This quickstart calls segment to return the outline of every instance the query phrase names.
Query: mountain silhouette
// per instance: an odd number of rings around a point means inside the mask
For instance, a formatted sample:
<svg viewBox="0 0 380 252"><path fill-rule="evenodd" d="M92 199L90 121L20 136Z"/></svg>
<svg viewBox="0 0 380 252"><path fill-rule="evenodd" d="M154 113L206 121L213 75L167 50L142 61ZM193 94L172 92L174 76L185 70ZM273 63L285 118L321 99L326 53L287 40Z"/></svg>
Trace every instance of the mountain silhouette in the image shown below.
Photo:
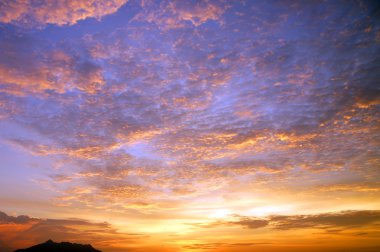
<svg viewBox="0 0 380 252"><path fill-rule="evenodd" d="M51 241L53 240L48 240L47 242L33 246L29 248L23 249L19 249L13 252L102 252L96 249L95 249L90 245L85 245L73 243L65 242L58 243Z"/></svg>

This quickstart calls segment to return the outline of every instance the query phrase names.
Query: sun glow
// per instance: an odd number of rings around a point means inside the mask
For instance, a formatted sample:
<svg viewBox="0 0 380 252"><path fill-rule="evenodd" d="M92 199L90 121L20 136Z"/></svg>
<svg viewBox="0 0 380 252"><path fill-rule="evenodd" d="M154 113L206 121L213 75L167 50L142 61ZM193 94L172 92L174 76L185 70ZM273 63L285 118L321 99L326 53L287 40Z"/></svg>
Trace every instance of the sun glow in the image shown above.
<svg viewBox="0 0 380 252"><path fill-rule="evenodd" d="M274 206L262 206L253 208L248 211L249 214L255 216L260 216L260 217L269 215L280 214L289 214L294 208L294 207L287 205L278 205Z"/></svg>
<svg viewBox="0 0 380 252"><path fill-rule="evenodd" d="M208 216L211 218L223 218L227 217L232 214L234 213L231 210L227 209L215 209L217 210L212 210L212 213Z"/></svg>

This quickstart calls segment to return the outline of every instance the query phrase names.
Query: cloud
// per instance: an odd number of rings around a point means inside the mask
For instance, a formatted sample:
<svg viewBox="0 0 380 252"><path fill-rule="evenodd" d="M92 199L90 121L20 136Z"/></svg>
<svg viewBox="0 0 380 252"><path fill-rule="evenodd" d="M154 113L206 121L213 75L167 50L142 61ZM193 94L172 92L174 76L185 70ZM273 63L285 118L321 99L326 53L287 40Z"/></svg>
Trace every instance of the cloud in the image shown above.
<svg viewBox="0 0 380 252"><path fill-rule="evenodd" d="M165 30L185 28L189 22L196 27L201 25L208 21L214 21L221 22L221 18L224 13L226 8L214 1L201 0L194 3L188 3L181 1L162 1L159 5L153 2L143 3L143 12L137 15L134 19L134 21L145 21L151 23L155 23L161 29Z"/></svg>
<svg viewBox="0 0 380 252"><path fill-rule="evenodd" d="M229 251L228 248L237 249L237 248L246 247L256 246L265 245L269 245L272 243L248 243L250 242L244 243L232 243L220 242L216 242L214 243L195 243L188 245L183 246L183 248L187 249L200 250L198 249L207 250L217 249L220 248L227 249L227 251Z"/></svg>
<svg viewBox="0 0 380 252"><path fill-rule="evenodd" d="M201 250L203 250L216 249L225 245L227 244L225 243L193 243L195 244L187 245L183 246L184 249Z"/></svg>
<svg viewBox="0 0 380 252"><path fill-rule="evenodd" d="M1 1L0 22L29 26L44 26L48 24L53 24L61 26L64 25L74 25L79 21L88 18L94 18L99 19L104 16L114 13L123 5L128 1L126 0L113 0L103 1L93 0L77 1L73 0L65 1L45 1L23 0L12 1L12 0Z"/></svg>
<svg viewBox="0 0 380 252"><path fill-rule="evenodd" d="M28 223L35 220L37 219L29 218L28 216L22 215L16 217L10 216L5 213L0 211L0 223L3 224L13 223L16 224L21 224Z"/></svg>
<svg viewBox="0 0 380 252"><path fill-rule="evenodd" d="M375 167L379 164L379 155L377 90L375 86L378 44L374 39L376 29L366 30L368 26L374 25L366 10L353 3L338 7L335 3L247 3L243 5L239 2L227 4L221 1L172 2L144 3L131 22L116 20L118 26L105 31L79 30L72 38L58 28L56 39L34 33L5 29L0 45L0 116L39 137L7 136L8 143L38 156L51 156L65 163L60 172L65 176L56 176L55 170L45 176L60 193L60 199L93 207L99 207L98 203L124 210L140 196L149 204L156 206L153 201L171 196L176 203L209 194L211 189L216 195L229 194L233 190L251 188L254 180L257 190L271 183L299 192L306 184L331 178L338 184L344 183L342 174L357 178L360 183L370 183L378 178ZM8 22L21 22L24 18L22 2L16 2L9 12ZM247 227L265 225L263 221L241 220ZM74 10L73 19L63 19L59 25L70 24L78 20ZM317 15L314 9L328 9L324 15ZM88 187L92 190L84 193L76 188ZM41 11L51 8L53 4L47 4ZM59 3L57 12L64 7ZM118 4L112 1L111 9ZM102 7L103 2L93 3ZM115 27L105 21L107 27ZM95 17L100 18L94 8ZM31 8L25 0L26 8Z"/></svg>
<svg viewBox="0 0 380 252"><path fill-rule="evenodd" d="M245 227L250 229L254 229L264 227L268 225L269 223L269 221L261 219L255 219L243 217L238 221L236 222L232 222L231 224L244 226Z"/></svg>
<svg viewBox="0 0 380 252"><path fill-rule="evenodd" d="M190 21L194 26L198 26L209 20L219 20L221 16L225 10L219 6L209 1L200 1L195 4L186 3L181 1L173 1L170 5L174 15L178 15L179 20Z"/></svg>
<svg viewBox="0 0 380 252"><path fill-rule="evenodd" d="M376 210L353 210L349 211L346 211L327 213L304 215L273 215L262 218L244 216L236 215L232 215L233 220L221 220L209 223L193 223L188 225L206 228L213 228L221 226L239 226L250 229L268 228L281 230L302 229L310 228L319 229L325 229L329 232L336 230L344 230L361 228L370 225L375 225L380 222L380 211Z"/></svg>
<svg viewBox="0 0 380 252"><path fill-rule="evenodd" d="M47 238L59 241L68 241L80 243L90 244L100 248L107 246L111 243L124 240L134 241L146 236L135 233L124 233L120 232L110 224L106 222L92 222L81 219L45 219L33 218L23 215L15 217L0 212L0 245L9 249L9 251L22 247L26 247L46 241Z"/></svg>
<svg viewBox="0 0 380 252"><path fill-rule="evenodd" d="M281 216L272 216L270 219L276 229L286 230L290 229L301 228L320 228L324 229L331 228L344 228L348 229L378 223L380 220L380 211L374 210L373 211L367 210L363 210L361 211L346 211L335 213L331 213L312 215Z"/></svg>
<svg viewBox="0 0 380 252"><path fill-rule="evenodd" d="M74 50L64 50L55 48L45 40L42 40L30 35L24 35L20 36L15 32L10 32L0 42L0 46L7 49L0 53L2 60L0 60L0 90L9 94L20 96L30 94L42 94L46 92L52 92L63 93L69 90L77 89L84 92L93 93L105 84L102 68L91 59L87 58ZM19 50L21 46L23 50Z"/></svg>
<svg viewBox="0 0 380 252"><path fill-rule="evenodd" d="M343 192L346 191L364 193L375 193L379 191L380 191L380 188L378 184L356 184L352 183L350 184L338 184L321 186L317 188L319 191L324 192L334 192L339 191Z"/></svg>

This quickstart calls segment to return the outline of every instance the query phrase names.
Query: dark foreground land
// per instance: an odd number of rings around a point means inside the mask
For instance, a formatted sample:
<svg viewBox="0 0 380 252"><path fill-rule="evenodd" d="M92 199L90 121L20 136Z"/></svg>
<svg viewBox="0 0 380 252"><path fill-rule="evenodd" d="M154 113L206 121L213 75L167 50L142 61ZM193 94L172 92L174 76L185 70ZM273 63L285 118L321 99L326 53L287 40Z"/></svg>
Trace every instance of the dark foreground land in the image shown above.
<svg viewBox="0 0 380 252"><path fill-rule="evenodd" d="M33 246L29 248L23 249L19 249L13 252L102 252L96 249L95 249L90 245L85 245L73 243L65 242L58 243L51 241L53 240L48 240L47 242Z"/></svg>

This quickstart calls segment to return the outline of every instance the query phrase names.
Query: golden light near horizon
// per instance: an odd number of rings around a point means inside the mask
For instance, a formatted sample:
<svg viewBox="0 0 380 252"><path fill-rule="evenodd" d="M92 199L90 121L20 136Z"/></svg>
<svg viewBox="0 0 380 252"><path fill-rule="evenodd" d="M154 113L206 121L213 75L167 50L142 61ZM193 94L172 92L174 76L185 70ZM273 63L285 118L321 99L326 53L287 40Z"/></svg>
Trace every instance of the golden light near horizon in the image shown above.
<svg viewBox="0 0 380 252"><path fill-rule="evenodd" d="M214 0L82 0L2 0L0 4L0 252L9 252L44 242L50 239L92 245L103 252L152 251L165 252L200 251L230 252L319 251L380 251L380 245L380 75L380 5L375 1L274 1L248 0L236 1Z"/></svg>

